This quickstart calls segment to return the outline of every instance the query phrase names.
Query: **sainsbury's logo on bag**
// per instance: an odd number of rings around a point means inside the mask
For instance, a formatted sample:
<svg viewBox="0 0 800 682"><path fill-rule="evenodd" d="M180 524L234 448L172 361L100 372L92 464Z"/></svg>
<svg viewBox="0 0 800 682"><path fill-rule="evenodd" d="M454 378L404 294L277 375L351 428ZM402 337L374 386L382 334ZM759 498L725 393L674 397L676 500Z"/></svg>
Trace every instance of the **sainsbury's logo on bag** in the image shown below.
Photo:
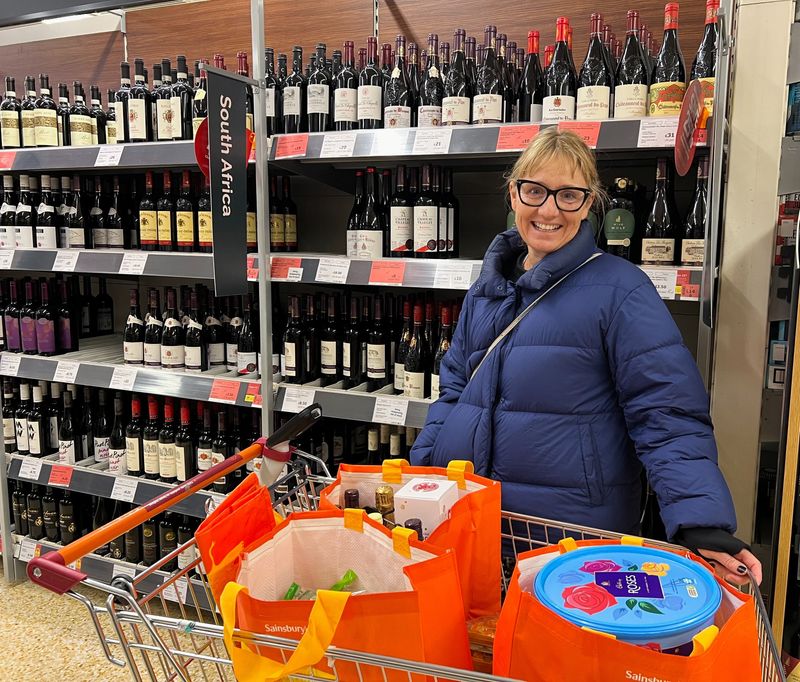
<svg viewBox="0 0 800 682"><path fill-rule="evenodd" d="M670 680L665 679L653 676L648 676L628 670L626 672L626 680L632 680L635 682L670 682Z"/></svg>
<svg viewBox="0 0 800 682"><path fill-rule="evenodd" d="M306 627L298 625L289 625L267 624L263 627L268 634L285 633L293 633L304 634ZM654 681L658 682L662 681Z"/></svg>

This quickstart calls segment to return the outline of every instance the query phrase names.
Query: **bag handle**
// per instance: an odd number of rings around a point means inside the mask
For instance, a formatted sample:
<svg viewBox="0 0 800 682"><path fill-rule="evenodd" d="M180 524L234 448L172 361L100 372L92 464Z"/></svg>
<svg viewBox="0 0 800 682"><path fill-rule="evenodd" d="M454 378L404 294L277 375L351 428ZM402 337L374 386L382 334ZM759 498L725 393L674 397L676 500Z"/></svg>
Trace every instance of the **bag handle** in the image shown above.
<svg viewBox="0 0 800 682"><path fill-rule="evenodd" d="M224 589L220 602L224 631L224 641L228 652L232 660L236 679L240 682L277 682L293 674L308 670L321 661L332 642L351 593L326 590L317 590L317 597L309 616L308 625L296 648L285 664L262 656L250 649L246 644L234 641L233 636L236 620L236 606L239 593L248 589L235 582L229 582Z"/></svg>

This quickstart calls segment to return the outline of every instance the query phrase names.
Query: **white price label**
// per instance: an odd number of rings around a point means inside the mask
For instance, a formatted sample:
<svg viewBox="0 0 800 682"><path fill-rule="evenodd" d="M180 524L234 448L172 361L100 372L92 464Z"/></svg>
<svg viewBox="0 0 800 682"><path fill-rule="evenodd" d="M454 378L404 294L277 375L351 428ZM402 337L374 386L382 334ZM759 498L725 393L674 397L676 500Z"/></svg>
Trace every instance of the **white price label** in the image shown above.
<svg viewBox="0 0 800 682"><path fill-rule="evenodd" d="M148 253L138 253L126 252L123 257L118 274L142 275L145 269L148 257Z"/></svg>
<svg viewBox="0 0 800 682"><path fill-rule="evenodd" d="M77 374L80 366L80 362L62 360L59 361L52 381L69 384L75 383Z"/></svg>
<svg viewBox="0 0 800 682"><path fill-rule="evenodd" d="M298 387L286 387L281 411L297 413L301 411L314 402L315 394L315 390L313 389Z"/></svg>
<svg viewBox="0 0 800 682"><path fill-rule="evenodd" d="M104 145L99 148L95 163L95 167L108 166L117 166L119 163L124 149L124 145Z"/></svg>
<svg viewBox="0 0 800 682"><path fill-rule="evenodd" d="M42 467L42 460L37 458L29 457L25 457L22 462L19 471L19 477L29 480L38 481Z"/></svg>
<svg viewBox="0 0 800 682"><path fill-rule="evenodd" d="M289 267L288 269L286 281L289 282L299 282L302 280L303 272L303 267Z"/></svg>
<svg viewBox="0 0 800 682"><path fill-rule="evenodd" d="M677 280L677 269L671 268L642 267L642 269L649 278L655 287L661 298L667 300L674 300Z"/></svg>
<svg viewBox="0 0 800 682"><path fill-rule="evenodd" d="M125 502L133 502L135 497L136 492L138 485L138 480L128 477L120 476L115 479L110 498Z"/></svg>
<svg viewBox="0 0 800 682"><path fill-rule="evenodd" d="M70 272L74 272L76 267L80 251L69 249L59 249L56 254L55 260L53 266L53 271Z"/></svg>
<svg viewBox="0 0 800 682"><path fill-rule="evenodd" d="M112 377L109 386L110 389L116 389L128 391L132 391L137 375L137 370L123 367L116 367L113 371Z"/></svg>
<svg viewBox="0 0 800 682"><path fill-rule="evenodd" d="M124 575L129 577L133 579L136 575L136 568L133 566L115 563L113 567L112 574L112 578L120 575Z"/></svg>
<svg viewBox="0 0 800 682"><path fill-rule="evenodd" d="M36 556L37 542L29 538L23 538L19 546L19 550L17 558L21 561L26 563L32 560Z"/></svg>
<svg viewBox="0 0 800 682"><path fill-rule="evenodd" d="M10 269L11 267L14 254L14 250L0 250L0 269Z"/></svg>
<svg viewBox="0 0 800 682"><path fill-rule="evenodd" d="M639 133L637 144L638 148L674 148L678 123L678 118L645 118L640 121Z"/></svg>
<svg viewBox="0 0 800 682"><path fill-rule="evenodd" d="M448 153L453 130L451 126L438 128L418 129L416 131L412 153L415 154L444 154Z"/></svg>
<svg viewBox="0 0 800 682"><path fill-rule="evenodd" d="M166 600L177 602L181 604L186 604L186 600L188 591L188 582L186 577L180 577L169 585L165 584L172 578L166 578L164 581L164 586L163 595Z"/></svg>
<svg viewBox="0 0 800 682"><path fill-rule="evenodd" d="M409 401L401 398L383 397L376 397L376 400L371 421L377 423L396 425L405 425Z"/></svg>
<svg viewBox="0 0 800 682"><path fill-rule="evenodd" d="M471 286L473 279L472 275L473 265L470 263L464 263L453 262L445 264L437 264L434 279L434 286L438 288L467 290Z"/></svg>
<svg viewBox="0 0 800 682"><path fill-rule="evenodd" d="M20 355L7 352L0 354L0 375L7 376L17 376L21 360L22 359Z"/></svg>
<svg viewBox="0 0 800 682"><path fill-rule="evenodd" d="M320 258L315 279L318 282L326 282L342 284L346 283L350 265L350 260L341 258Z"/></svg>
<svg viewBox="0 0 800 682"><path fill-rule="evenodd" d="M352 157L356 140L356 132L342 132L338 133L326 133L320 153L320 158L339 158Z"/></svg>
<svg viewBox="0 0 800 682"><path fill-rule="evenodd" d="M375 130L373 133L373 139L371 149L371 155L398 155L407 154L408 139L409 129L394 129Z"/></svg>
<svg viewBox="0 0 800 682"><path fill-rule="evenodd" d="M223 503L226 498L225 494L212 493L209 495L209 499L206 503L207 516L209 515L215 510Z"/></svg>

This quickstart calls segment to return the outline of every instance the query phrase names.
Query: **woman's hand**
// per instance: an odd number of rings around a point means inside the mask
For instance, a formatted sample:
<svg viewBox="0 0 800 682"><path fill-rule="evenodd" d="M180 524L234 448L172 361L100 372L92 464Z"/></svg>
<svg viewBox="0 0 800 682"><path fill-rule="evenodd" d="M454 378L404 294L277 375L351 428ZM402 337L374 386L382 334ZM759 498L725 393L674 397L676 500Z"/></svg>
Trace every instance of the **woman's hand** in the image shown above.
<svg viewBox="0 0 800 682"><path fill-rule="evenodd" d="M743 585L749 582L750 574L758 585L762 580L762 568L760 562L752 553L749 546L725 530L718 528L704 528L681 528L674 538L676 542L688 548L708 560L720 577L734 584Z"/></svg>

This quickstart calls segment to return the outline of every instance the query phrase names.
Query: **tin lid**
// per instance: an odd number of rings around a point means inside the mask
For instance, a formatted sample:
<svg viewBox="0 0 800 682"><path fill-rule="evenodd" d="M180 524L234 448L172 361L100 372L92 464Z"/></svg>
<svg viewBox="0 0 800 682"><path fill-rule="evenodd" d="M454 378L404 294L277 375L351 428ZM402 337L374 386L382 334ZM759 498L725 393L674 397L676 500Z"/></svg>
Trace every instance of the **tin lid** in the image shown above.
<svg viewBox="0 0 800 682"><path fill-rule="evenodd" d="M715 614L721 603L721 589L711 573L702 565L673 553L646 547L620 546L579 547L550 561L536 576L533 593L545 606L572 623L611 634L622 640L665 637L690 630L704 623Z"/></svg>

